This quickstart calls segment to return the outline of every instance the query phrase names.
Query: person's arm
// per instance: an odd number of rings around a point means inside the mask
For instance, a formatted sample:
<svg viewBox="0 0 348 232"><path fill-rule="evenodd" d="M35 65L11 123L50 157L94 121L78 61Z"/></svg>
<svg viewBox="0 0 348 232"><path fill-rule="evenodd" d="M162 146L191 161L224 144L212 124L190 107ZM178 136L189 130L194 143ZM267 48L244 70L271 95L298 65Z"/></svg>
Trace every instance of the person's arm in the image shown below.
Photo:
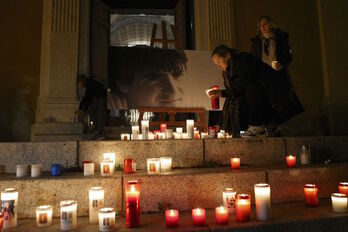
<svg viewBox="0 0 348 232"><path fill-rule="evenodd" d="M288 34L284 32L282 32L277 42L280 43L278 47L280 50L280 54L281 52L280 58L278 61L281 65L284 68L288 67L290 64L292 60L292 53L291 48L289 44Z"/></svg>
<svg viewBox="0 0 348 232"><path fill-rule="evenodd" d="M81 101L79 106L79 110L87 111L88 108L92 102L93 98L93 94L92 91L88 88L86 88L86 90L85 95L84 95L82 100Z"/></svg>

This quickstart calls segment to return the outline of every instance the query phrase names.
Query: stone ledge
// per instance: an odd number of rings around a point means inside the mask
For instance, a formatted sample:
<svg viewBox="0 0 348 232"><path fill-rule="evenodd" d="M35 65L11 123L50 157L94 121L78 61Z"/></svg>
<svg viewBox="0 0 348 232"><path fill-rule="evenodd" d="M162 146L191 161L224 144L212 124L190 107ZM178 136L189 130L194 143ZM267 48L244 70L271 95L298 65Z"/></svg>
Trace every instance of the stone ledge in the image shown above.
<svg viewBox="0 0 348 232"><path fill-rule="evenodd" d="M116 152L116 163L123 167L123 160L126 158L134 158L137 164L137 169L146 169L147 158L153 158L165 156L173 157L173 167L175 168L179 167L182 168L202 166L203 164L203 140L155 140L153 141L103 141L99 142L95 141L86 141L80 142L80 158L79 162L81 166L82 160L91 160L99 164L103 157L104 152Z"/></svg>
<svg viewBox="0 0 348 232"><path fill-rule="evenodd" d="M60 201L70 199L78 201L78 216L88 216L88 191L90 187L99 186L103 187L105 191L105 205L108 206L113 207L118 211L122 210L122 173L117 173L112 177L101 177L97 175L86 177L79 173L72 173L57 177L45 176L38 178L17 178L2 175L0 181L0 189L11 188L15 188L19 191L18 210L18 218L34 218L36 206L49 204L54 206L54 216L59 216L59 207Z"/></svg>
<svg viewBox="0 0 348 232"><path fill-rule="evenodd" d="M173 207L182 210L187 210L198 207L213 208L222 204L222 193L225 187L232 187L239 192L250 193L253 195L253 184L266 181L266 171L255 169L254 170L246 169L242 169L238 171L233 171L229 168L220 168L218 169L195 169L175 170L169 174L149 175L145 172L141 172L131 175L124 175L124 183L130 180L139 179L141 183L141 210L144 212L158 212L159 208L159 204L164 205L169 204Z"/></svg>
<svg viewBox="0 0 348 232"><path fill-rule="evenodd" d="M236 156L241 158L241 163L249 165L263 165L278 164L284 162L285 156L285 138L280 138L248 139L205 139L205 161L210 161L219 163L225 165L230 165L230 157Z"/></svg>
<svg viewBox="0 0 348 232"><path fill-rule="evenodd" d="M304 196L303 189L305 184L309 183L318 184L319 186L319 198L325 198L330 197L331 193L338 191L338 183L341 181L348 181L348 163L339 163L341 164L319 165L313 165L299 166L290 169L285 167L285 165L281 167L270 167L266 168L268 176L268 182L271 186L271 195L273 203L300 201L304 201Z"/></svg>
<svg viewBox="0 0 348 232"><path fill-rule="evenodd" d="M52 163L57 163L62 165L66 167L68 166L75 167L77 166L77 142L76 141L72 142L35 142L13 143L0 143L0 164L3 168L4 172L9 173L16 173L16 164L36 164L38 163L43 164L43 171L50 171Z"/></svg>

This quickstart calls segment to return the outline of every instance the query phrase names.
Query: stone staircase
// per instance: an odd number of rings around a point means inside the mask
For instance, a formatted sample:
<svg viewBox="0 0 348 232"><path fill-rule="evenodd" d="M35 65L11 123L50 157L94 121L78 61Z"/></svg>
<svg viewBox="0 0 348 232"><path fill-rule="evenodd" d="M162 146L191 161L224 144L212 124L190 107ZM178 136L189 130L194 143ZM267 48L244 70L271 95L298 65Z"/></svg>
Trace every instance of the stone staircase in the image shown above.
<svg viewBox="0 0 348 232"><path fill-rule="evenodd" d="M231 221L230 225L224 228L215 226L213 213L207 218L208 226L198 231L267 231L265 228L286 228L287 224L300 228L299 220L290 211L288 216L285 209L298 209L309 228L314 228L324 221L334 220L341 224L342 218L348 219L348 214L337 215L331 212L330 204L327 200L332 192L337 192L338 181L348 181L348 137L301 137L297 138L235 139L173 140L137 141L87 141L55 142L0 143L0 189L12 187L19 189L18 216L23 219L16 231L20 231L21 225L33 225L35 215L35 209L38 205L49 204L54 205L54 216L59 218L59 201L67 199L78 200L78 216L81 217L80 231L93 231L97 227L90 226L84 217L88 217L88 188L101 185L105 190L105 206L114 207L121 216L124 209L124 186L127 180L141 179L141 209L143 213L155 212L155 214L143 214L142 218L157 221L153 224L159 226L158 230L145 223L142 230L164 231L164 216L157 213L166 205L181 210L186 217L183 221L186 226L178 228L174 231L197 231L197 228L190 227L190 214L183 212L198 207L212 209L222 204L222 192L225 187L233 187L240 193L248 193L253 197L253 184L264 182L271 184L271 196L274 210L272 222L260 223L254 219L249 223L236 223ZM156 175L148 175L146 171L146 158L169 156L173 158L173 172ZM302 145L311 145L314 164L302 166L298 164L296 168L288 169L285 164L285 155L290 153L296 155L299 161L299 152ZM303 186L307 183L315 183L319 185L320 207L311 211L303 206ZM115 152L118 171L111 177L101 177L97 171L104 152ZM45 173L39 178L15 178L16 164L34 164L42 162ZM122 170L124 157L136 159L138 169L136 174L124 175ZM84 160L90 160L96 163L96 175L85 178L79 168ZM52 177L49 173L52 162L62 164L66 171L59 177ZM229 167L229 158L235 155L241 158L242 168L233 172ZM119 230L123 231L124 223L119 223ZM119 215L118 222L125 220ZM347 223L345 229L336 231L348 231ZM288 231L283 229L273 231ZM327 159L330 163L324 164ZM323 208L320 202L324 202Z"/></svg>

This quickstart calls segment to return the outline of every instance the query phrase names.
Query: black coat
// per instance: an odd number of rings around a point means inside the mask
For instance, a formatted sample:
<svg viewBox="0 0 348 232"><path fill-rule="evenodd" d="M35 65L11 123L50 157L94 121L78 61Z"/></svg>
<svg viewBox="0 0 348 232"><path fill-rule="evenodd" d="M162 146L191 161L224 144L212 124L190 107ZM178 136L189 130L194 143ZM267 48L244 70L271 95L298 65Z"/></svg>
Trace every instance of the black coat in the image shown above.
<svg viewBox="0 0 348 232"><path fill-rule="evenodd" d="M246 88L252 82L261 84L265 91L269 103L272 110L272 118L269 120L281 124L285 122L304 111L303 107L293 90L287 78L282 75L253 55L246 53L237 53L233 50L231 50L231 57L228 62L227 70L223 73L224 81L226 90L222 90L222 96L226 98L223 110L223 115L222 128L228 131L231 131L232 122L230 117L233 110L233 104L237 102L242 103ZM246 116L243 104L240 104L241 107L239 111L241 122L240 120L242 130L246 128L248 122L245 121Z"/></svg>
<svg viewBox="0 0 348 232"><path fill-rule="evenodd" d="M82 100L81 101L79 107L80 110L87 111L88 107L92 104L93 99L97 99L104 98L106 99L107 95L106 89L104 88L103 84L102 84L95 80L91 78L88 78L85 82L85 93Z"/></svg>

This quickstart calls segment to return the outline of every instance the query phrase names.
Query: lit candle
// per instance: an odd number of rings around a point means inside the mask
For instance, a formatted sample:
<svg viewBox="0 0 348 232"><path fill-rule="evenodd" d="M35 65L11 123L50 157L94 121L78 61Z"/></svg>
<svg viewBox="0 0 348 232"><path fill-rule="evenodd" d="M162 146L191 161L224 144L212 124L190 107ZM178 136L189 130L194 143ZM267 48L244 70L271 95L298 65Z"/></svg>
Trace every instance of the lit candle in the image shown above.
<svg viewBox="0 0 348 232"><path fill-rule="evenodd" d="M160 168L161 172L170 172L172 169L172 157L161 157L160 160Z"/></svg>
<svg viewBox="0 0 348 232"><path fill-rule="evenodd" d="M160 126L160 130L161 132L165 132L167 129L167 124L165 123L161 123Z"/></svg>
<svg viewBox="0 0 348 232"><path fill-rule="evenodd" d="M314 184L307 184L304 186L304 190L305 200L306 206L313 207L319 206L318 205L318 186Z"/></svg>
<svg viewBox="0 0 348 232"><path fill-rule="evenodd" d="M236 191L232 188L225 188L223 192L223 205L228 209L229 213L233 213L235 210L235 203Z"/></svg>
<svg viewBox="0 0 348 232"><path fill-rule="evenodd" d="M174 135L173 137L173 129L166 129L165 134L166 139L173 139Z"/></svg>
<svg viewBox="0 0 348 232"><path fill-rule="evenodd" d="M112 152L113 153L103 153L103 159L106 160L112 160L114 165L116 164L116 154Z"/></svg>
<svg viewBox="0 0 348 232"><path fill-rule="evenodd" d="M84 171L84 164L87 163L92 163L92 161L90 160L83 160L82 163L82 171Z"/></svg>
<svg viewBox="0 0 348 232"><path fill-rule="evenodd" d="M286 156L286 163L288 168L291 168L296 166L296 156L288 155L290 156Z"/></svg>
<svg viewBox="0 0 348 232"><path fill-rule="evenodd" d="M126 186L126 191L125 195L126 207L125 211L126 217L125 222L126 220L126 227L130 228L131 227L138 227L140 224L140 185L139 181L128 181L128 182Z"/></svg>
<svg viewBox="0 0 348 232"><path fill-rule="evenodd" d="M160 159L156 158L151 158L147 159L147 166L148 174L155 174L160 173Z"/></svg>
<svg viewBox="0 0 348 232"><path fill-rule="evenodd" d="M106 232L110 231L114 231L115 227L115 210L112 208L101 208L99 212L99 231Z"/></svg>
<svg viewBox="0 0 348 232"><path fill-rule="evenodd" d="M257 219L262 221L269 220L271 216L271 207L270 190L270 186L269 184L265 184L261 183L263 184L256 184L254 185L255 197L256 211L256 215Z"/></svg>
<svg viewBox="0 0 348 232"><path fill-rule="evenodd" d="M206 216L205 211L205 209L197 208L192 210L192 214L193 226L201 226L205 225Z"/></svg>
<svg viewBox="0 0 348 232"><path fill-rule="evenodd" d="M61 218L61 222L60 226L61 230L71 230L76 229L77 223L77 202L72 200L65 200L67 201L62 201L60 202Z"/></svg>
<svg viewBox="0 0 348 232"><path fill-rule="evenodd" d="M144 140L148 139L149 125L149 121L147 120L143 120L141 121L142 133L142 139Z"/></svg>
<svg viewBox="0 0 348 232"><path fill-rule="evenodd" d="M94 163L84 163L84 176L89 176L94 175Z"/></svg>
<svg viewBox="0 0 348 232"><path fill-rule="evenodd" d="M195 130L194 133L194 139L200 139L200 134L198 130Z"/></svg>
<svg viewBox="0 0 348 232"><path fill-rule="evenodd" d="M345 194L348 195L348 182L340 182L338 187L339 193Z"/></svg>
<svg viewBox="0 0 348 232"><path fill-rule="evenodd" d="M194 137L193 135L194 131L193 133L194 129L194 121L195 120L189 119L187 120L186 121L186 128L187 138L189 139L193 139Z"/></svg>
<svg viewBox="0 0 348 232"><path fill-rule="evenodd" d="M179 223L179 212L178 210L170 209L171 210L166 210L165 212L165 216L166 226L171 227L177 227Z"/></svg>
<svg viewBox="0 0 348 232"><path fill-rule="evenodd" d="M176 128L176 133L181 134L183 133L183 128L179 127Z"/></svg>
<svg viewBox="0 0 348 232"><path fill-rule="evenodd" d="M104 189L101 187L93 187L89 189L89 222L93 224L94 223L98 223L98 213L100 209L104 207Z"/></svg>
<svg viewBox="0 0 348 232"><path fill-rule="evenodd" d="M231 167L233 170L237 170L240 169L240 158L238 158L234 157L236 158L231 158L230 161Z"/></svg>
<svg viewBox="0 0 348 232"><path fill-rule="evenodd" d="M112 160L103 160L100 164L100 168L101 176L112 176L114 172L114 165Z"/></svg>
<svg viewBox="0 0 348 232"><path fill-rule="evenodd" d="M333 193L331 196L332 204L332 208L334 212L341 213L345 213L347 210L347 196L346 194L338 193Z"/></svg>
<svg viewBox="0 0 348 232"><path fill-rule="evenodd" d="M215 208L216 219L216 223L220 225L224 225L228 224L229 220L228 215L228 209L226 207L222 206Z"/></svg>
<svg viewBox="0 0 348 232"><path fill-rule="evenodd" d="M148 133L148 138L146 139L150 140L154 140L155 139L155 135L151 132Z"/></svg>
<svg viewBox="0 0 348 232"><path fill-rule="evenodd" d="M42 169L42 164L32 164L31 167L31 177L34 178L39 177L41 175Z"/></svg>
<svg viewBox="0 0 348 232"><path fill-rule="evenodd" d="M251 208L250 195L248 194L237 194L236 199L236 218L238 222L245 222L250 220Z"/></svg>
<svg viewBox="0 0 348 232"><path fill-rule="evenodd" d="M218 138L225 138L225 133L223 132L218 132L217 137Z"/></svg>
<svg viewBox="0 0 348 232"><path fill-rule="evenodd" d="M1 194L2 210L4 215L3 224L3 228L9 228L16 227L17 225L17 216L18 196L18 191L14 188L7 188L2 191Z"/></svg>
<svg viewBox="0 0 348 232"><path fill-rule="evenodd" d="M201 132L201 139L205 139L209 138L209 136L207 132Z"/></svg>
<svg viewBox="0 0 348 232"><path fill-rule="evenodd" d="M137 140L138 139L139 131L139 126L132 126L132 138L133 140Z"/></svg>
<svg viewBox="0 0 348 232"><path fill-rule="evenodd" d="M36 212L36 222L38 227L46 227L51 225L52 223L52 216L53 210L51 206L49 205L45 205L37 207Z"/></svg>
<svg viewBox="0 0 348 232"><path fill-rule="evenodd" d="M182 135L182 139L188 139L188 135L189 134L185 133L180 134Z"/></svg>
<svg viewBox="0 0 348 232"><path fill-rule="evenodd" d="M182 133L173 132L175 133L173 133L174 139L181 139L182 137Z"/></svg>
<svg viewBox="0 0 348 232"><path fill-rule="evenodd" d="M28 165L17 165L16 168L16 177L23 177L27 176L28 170Z"/></svg>
<svg viewBox="0 0 348 232"><path fill-rule="evenodd" d="M134 174L136 171L136 163L134 159L124 159L124 173L127 174Z"/></svg>
<svg viewBox="0 0 348 232"><path fill-rule="evenodd" d="M130 140L130 134L124 133L122 133L121 136L121 140L128 141L126 140Z"/></svg>
<svg viewBox="0 0 348 232"><path fill-rule="evenodd" d="M216 138L217 134L217 128L213 126L211 126L208 128L208 132L209 138Z"/></svg>
<svg viewBox="0 0 348 232"><path fill-rule="evenodd" d="M3 221L4 217L3 212L0 212L0 228L3 228Z"/></svg>
<svg viewBox="0 0 348 232"><path fill-rule="evenodd" d="M165 133L161 132L159 132L155 135L157 136L157 140L164 140L165 138Z"/></svg>

